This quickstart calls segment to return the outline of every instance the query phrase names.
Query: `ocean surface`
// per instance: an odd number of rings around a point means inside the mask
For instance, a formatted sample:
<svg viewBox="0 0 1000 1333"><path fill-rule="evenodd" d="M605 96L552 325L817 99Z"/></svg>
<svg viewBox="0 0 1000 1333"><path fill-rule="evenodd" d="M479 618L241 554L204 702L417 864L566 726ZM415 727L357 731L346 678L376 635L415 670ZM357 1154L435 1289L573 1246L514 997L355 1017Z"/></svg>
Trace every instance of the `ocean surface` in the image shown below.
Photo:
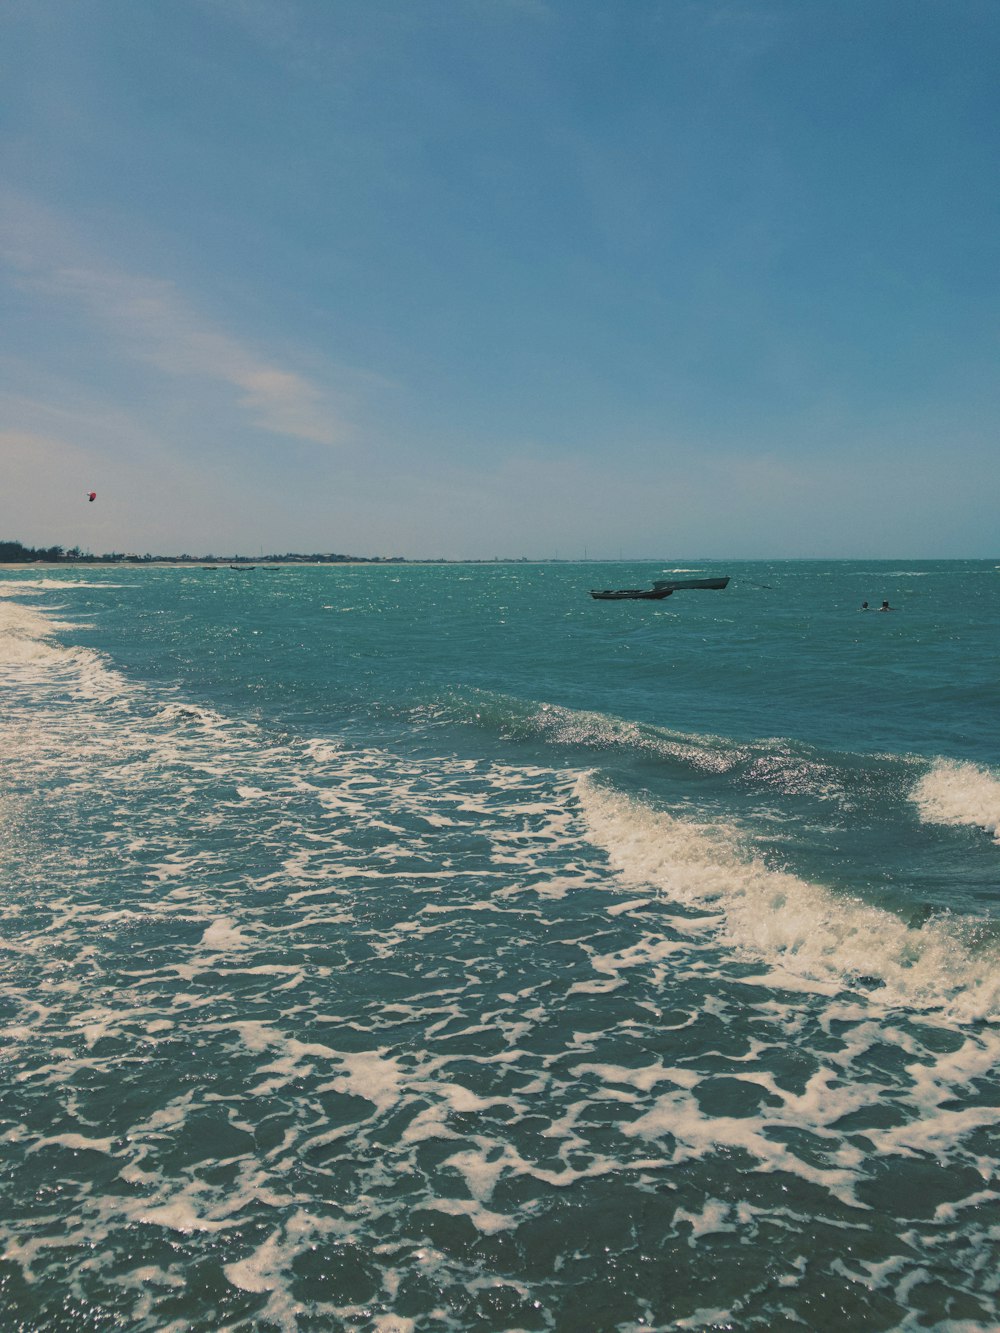
<svg viewBox="0 0 1000 1333"><path fill-rule="evenodd" d="M0 1144L0 1326L5 1330L618 1330L994 1330L1000 1327L1000 568L993 562L691 562L424 566L31 568L0 571ZM733 576L726 591L682 591L661 602L594 602L588 589L646 584L674 571Z"/></svg>

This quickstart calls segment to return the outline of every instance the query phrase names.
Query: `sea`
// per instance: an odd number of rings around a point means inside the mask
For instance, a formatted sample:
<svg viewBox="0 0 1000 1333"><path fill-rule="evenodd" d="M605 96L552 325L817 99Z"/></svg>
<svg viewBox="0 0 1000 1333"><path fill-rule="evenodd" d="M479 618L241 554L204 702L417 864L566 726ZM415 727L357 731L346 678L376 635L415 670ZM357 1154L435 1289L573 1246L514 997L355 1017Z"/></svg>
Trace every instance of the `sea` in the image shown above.
<svg viewBox="0 0 1000 1333"><path fill-rule="evenodd" d="M692 559L651 562L202 566L31 566L0 571L0 1326L5 1330L368 1331L655 1330L995 1330L1000 1327L1000 565L993 561L724 562ZM662 601L594 601L589 590L729 574L725 591L683 590Z"/></svg>

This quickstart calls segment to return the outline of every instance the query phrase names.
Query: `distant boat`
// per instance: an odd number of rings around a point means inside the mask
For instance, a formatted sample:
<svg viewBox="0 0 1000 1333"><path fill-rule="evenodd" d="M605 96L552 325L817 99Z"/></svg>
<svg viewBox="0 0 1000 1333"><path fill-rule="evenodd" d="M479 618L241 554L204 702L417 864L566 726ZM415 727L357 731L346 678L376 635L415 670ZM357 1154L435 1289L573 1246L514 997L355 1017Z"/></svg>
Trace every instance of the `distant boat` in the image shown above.
<svg viewBox="0 0 1000 1333"><path fill-rule="evenodd" d="M724 577L713 577L678 580L662 580L654 581L653 589L667 588L671 591L682 589L725 589L730 579L728 575Z"/></svg>
<svg viewBox="0 0 1000 1333"><path fill-rule="evenodd" d="M243 565L237 565L231 564L229 568L237 572L249 572L255 570L257 566Z"/></svg>
<svg viewBox="0 0 1000 1333"><path fill-rule="evenodd" d="M655 587L651 589L590 590L592 598L603 600L639 599L650 600L660 600L672 595L673 589Z"/></svg>
<svg viewBox="0 0 1000 1333"><path fill-rule="evenodd" d="M729 581L729 576L681 580L664 580L654 581L652 589L591 590L591 596L596 599L605 600L638 599L649 600L659 600L668 596L678 589L696 588L701 589L724 589Z"/></svg>

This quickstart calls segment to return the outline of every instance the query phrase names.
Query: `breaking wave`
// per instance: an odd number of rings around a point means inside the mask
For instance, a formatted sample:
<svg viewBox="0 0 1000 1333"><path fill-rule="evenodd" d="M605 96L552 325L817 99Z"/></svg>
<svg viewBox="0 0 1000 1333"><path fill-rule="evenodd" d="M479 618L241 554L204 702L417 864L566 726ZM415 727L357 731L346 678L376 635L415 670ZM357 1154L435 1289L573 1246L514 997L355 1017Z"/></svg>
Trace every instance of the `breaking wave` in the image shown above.
<svg viewBox="0 0 1000 1333"><path fill-rule="evenodd" d="M770 867L744 848L735 828L678 819L639 800L600 788L590 777L583 777L577 789L593 839L604 848L615 871L628 883L650 886L688 908L699 909L720 938L746 956L761 959L774 971L777 985L796 979L824 988L863 987L885 1005L940 1009L957 1021L1000 1020L1000 947L978 920L944 915L931 918L916 929L887 911Z"/></svg>
<svg viewBox="0 0 1000 1333"><path fill-rule="evenodd" d="M1000 778L986 766L940 759L914 787L911 798L918 808L922 820L926 823L977 827L992 835L995 842L1000 843Z"/></svg>

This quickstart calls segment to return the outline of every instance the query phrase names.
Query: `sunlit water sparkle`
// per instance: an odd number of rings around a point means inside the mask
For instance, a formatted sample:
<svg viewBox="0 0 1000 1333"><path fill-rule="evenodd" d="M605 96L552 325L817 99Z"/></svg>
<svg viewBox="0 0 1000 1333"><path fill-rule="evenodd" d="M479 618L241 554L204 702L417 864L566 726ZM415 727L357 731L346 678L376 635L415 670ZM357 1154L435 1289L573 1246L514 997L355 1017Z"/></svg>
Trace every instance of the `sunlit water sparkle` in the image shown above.
<svg viewBox="0 0 1000 1333"><path fill-rule="evenodd" d="M1000 785L994 656L1000 577L991 564L731 566L727 591L679 593L664 603L593 603L586 589L660 578L665 567L525 566L282 569L244 576L182 568L7 572L0 583L3 1058L0 1302L4 1328L372 1330L997 1328L1000 1255L996 1125L1000 1100ZM885 596L901 607L893 618L856 610Z"/></svg>

